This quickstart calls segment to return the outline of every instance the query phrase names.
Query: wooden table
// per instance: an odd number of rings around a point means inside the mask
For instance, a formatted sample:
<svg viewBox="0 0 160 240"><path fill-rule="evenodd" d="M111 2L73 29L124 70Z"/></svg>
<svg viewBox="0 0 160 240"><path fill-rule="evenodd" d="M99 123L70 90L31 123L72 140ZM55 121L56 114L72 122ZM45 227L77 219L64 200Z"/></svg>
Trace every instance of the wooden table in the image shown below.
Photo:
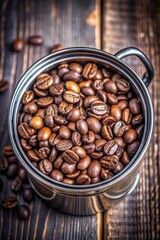
<svg viewBox="0 0 160 240"><path fill-rule="evenodd" d="M108 211L92 216L79 217L66 215L55 210L48 208L38 196L35 196L34 202L30 204L31 215L28 221L24 222L17 219L14 211L1 210L0 225L0 235L2 240L11 239L36 239L38 240L43 239L47 240L52 239L80 239L84 240L95 239L160 239L160 226L159 222L160 214L159 182L160 178L160 150L159 146L160 138L160 51L160 2L157 0L103 0L67 0L5 0L7 1L0 0L0 79L7 79L10 83L9 90L0 95L0 149L9 142L8 137L7 124L8 110L10 101L14 88L20 77L34 62L49 52L50 47L57 43L62 43L65 47L78 46L87 46L99 48L109 52L113 54L124 47L133 46L138 47L148 55L152 62L155 69L155 77L153 83L149 88L153 103L155 115L154 130L152 140L142 164L142 172L140 181L137 187L131 195L118 205ZM39 34L43 36L45 40L44 46L40 47L36 47L26 44L24 50L20 53L13 53L10 48L12 41L19 36L27 41L28 37L33 34ZM144 69L138 58L130 57L127 61L141 76ZM4 190L1 196L10 195L10 183L4 176Z"/></svg>

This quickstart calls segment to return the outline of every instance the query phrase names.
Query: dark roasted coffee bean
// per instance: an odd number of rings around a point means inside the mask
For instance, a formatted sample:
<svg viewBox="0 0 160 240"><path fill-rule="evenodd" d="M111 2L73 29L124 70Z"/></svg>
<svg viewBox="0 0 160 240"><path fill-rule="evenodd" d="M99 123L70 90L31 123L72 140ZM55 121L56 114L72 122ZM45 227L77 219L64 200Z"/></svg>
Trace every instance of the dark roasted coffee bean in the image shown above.
<svg viewBox="0 0 160 240"><path fill-rule="evenodd" d="M121 79L121 77L118 73L114 73L116 74L112 75L111 79L112 81L117 82L118 79Z"/></svg>
<svg viewBox="0 0 160 240"><path fill-rule="evenodd" d="M32 150L28 150L27 153L28 158L33 161L39 161L40 159L36 151L31 149Z"/></svg>
<svg viewBox="0 0 160 240"><path fill-rule="evenodd" d="M2 156L0 156L0 172L4 172L8 169L9 163L8 164L8 159Z"/></svg>
<svg viewBox="0 0 160 240"><path fill-rule="evenodd" d="M58 69L58 73L59 77L63 77L63 75L69 72L69 70L67 66L64 66Z"/></svg>
<svg viewBox="0 0 160 240"><path fill-rule="evenodd" d="M11 163L8 167L6 174L8 177L15 177L17 174L18 169L18 165L14 163L12 165Z"/></svg>
<svg viewBox="0 0 160 240"><path fill-rule="evenodd" d="M110 127L106 125L105 124L102 128L102 131L101 132L104 139L109 140L113 139L113 135L112 131Z"/></svg>
<svg viewBox="0 0 160 240"><path fill-rule="evenodd" d="M93 82L91 79L89 80L83 81L79 83L80 90L81 89L85 87L91 87L91 86Z"/></svg>
<svg viewBox="0 0 160 240"><path fill-rule="evenodd" d="M125 142L127 143L131 143L136 140L137 136L137 134L136 130L132 129L130 129L125 132L123 137Z"/></svg>
<svg viewBox="0 0 160 240"><path fill-rule="evenodd" d="M57 150L60 151L64 151L68 150L72 148L73 144L70 140L63 140L59 141L56 145Z"/></svg>
<svg viewBox="0 0 160 240"><path fill-rule="evenodd" d="M91 179L91 184L93 184L97 183L101 181L99 174L97 177Z"/></svg>
<svg viewBox="0 0 160 240"><path fill-rule="evenodd" d="M75 164L79 161L79 157L77 153L72 150L68 150L64 152L63 152L62 156L63 160L64 160L68 163L71 164Z"/></svg>
<svg viewBox="0 0 160 240"><path fill-rule="evenodd" d="M37 152L37 153L40 158L40 159L44 159L48 158L49 155L51 151L50 149L51 148L44 147L40 148Z"/></svg>
<svg viewBox="0 0 160 240"><path fill-rule="evenodd" d="M23 199L27 202L31 202L33 199L33 191L29 186L27 189L26 187L23 191L22 196L23 194Z"/></svg>
<svg viewBox="0 0 160 240"><path fill-rule="evenodd" d="M120 137L123 135L126 130L126 126L124 122L122 121L118 121L114 126L113 132L115 136Z"/></svg>
<svg viewBox="0 0 160 240"><path fill-rule="evenodd" d="M44 119L45 115L45 111L46 113L45 109L39 109L35 114L34 116L37 116L43 119ZM31 120L31 119L30 118L30 120Z"/></svg>
<svg viewBox="0 0 160 240"><path fill-rule="evenodd" d="M38 99L37 104L38 106L44 108L44 107L48 107L49 105L53 103L53 97L49 96L47 97L43 97Z"/></svg>
<svg viewBox="0 0 160 240"><path fill-rule="evenodd" d="M130 89L130 84L127 80L120 78L122 79L117 79L116 83L119 91L123 94L126 94Z"/></svg>
<svg viewBox="0 0 160 240"><path fill-rule="evenodd" d="M44 141L48 140L51 135L51 131L50 128L44 127L38 132L38 140L40 141Z"/></svg>
<svg viewBox="0 0 160 240"><path fill-rule="evenodd" d="M51 115L46 115L44 118L44 122L46 127L51 128L53 128L55 126L54 121L54 117Z"/></svg>
<svg viewBox="0 0 160 240"><path fill-rule="evenodd" d="M59 155L55 160L53 163L54 168L59 169L60 169L61 166L64 161L63 160L61 155Z"/></svg>
<svg viewBox="0 0 160 240"><path fill-rule="evenodd" d="M59 182L62 182L64 177L61 171L60 171L56 169L55 169L51 171L50 177L55 180Z"/></svg>
<svg viewBox="0 0 160 240"><path fill-rule="evenodd" d="M34 92L31 90L28 91L23 94L22 101L23 104L26 104L30 102L34 99Z"/></svg>
<svg viewBox="0 0 160 240"><path fill-rule="evenodd" d="M16 193L20 191L22 186L22 181L18 178L17 178L12 182L11 186L11 190Z"/></svg>
<svg viewBox="0 0 160 240"><path fill-rule="evenodd" d="M82 170L80 171L86 170L91 162L91 160L90 156L87 155L85 158L80 159L78 163L77 164L77 169Z"/></svg>
<svg viewBox="0 0 160 240"><path fill-rule="evenodd" d="M73 121L74 122L80 119L81 114L79 109L75 108L74 108L68 113L67 118L68 121Z"/></svg>
<svg viewBox="0 0 160 240"><path fill-rule="evenodd" d="M28 141L30 146L35 147L38 145L38 140L37 135L32 135L29 139ZM28 151L30 149L29 147Z"/></svg>
<svg viewBox="0 0 160 240"><path fill-rule="evenodd" d="M17 163L18 161L16 156L14 155L12 156L7 157L9 164L13 163Z"/></svg>
<svg viewBox="0 0 160 240"><path fill-rule="evenodd" d="M71 133L70 129L66 126L61 126L59 130L59 136L63 139L70 139Z"/></svg>
<svg viewBox="0 0 160 240"><path fill-rule="evenodd" d="M22 51L24 47L24 43L23 39L19 38L18 38L14 40L12 45L13 51L17 52L21 52Z"/></svg>
<svg viewBox="0 0 160 240"><path fill-rule="evenodd" d="M117 164L116 168L115 168L111 171L115 174L116 174L123 170L124 167L121 162L118 162L118 166Z"/></svg>
<svg viewBox="0 0 160 240"><path fill-rule="evenodd" d="M69 103L73 103L74 104L80 101L80 95L72 91L65 91L63 95L64 100Z"/></svg>
<svg viewBox="0 0 160 240"><path fill-rule="evenodd" d="M21 138L20 141L22 148L26 151L30 150L32 147L28 142L26 139Z"/></svg>
<svg viewBox="0 0 160 240"><path fill-rule="evenodd" d="M130 124L126 125L125 126L125 131L129 131L127 130L132 129L132 125Z"/></svg>
<svg viewBox="0 0 160 240"><path fill-rule="evenodd" d="M8 89L9 85L7 81L5 80L0 80L0 93L2 93L6 91Z"/></svg>
<svg viewBox="0 0 160 240"><path fill-rule="evenodd" d="M46 115L51 115L52 116L57 115L58 111L58 107L54 104L52 104L48 106L46 110Z"/></svg>
<svg viewBox="0 0 160 240"><path fill-rule="evenodd" d="M122 113L121 110L118 105L112 105L111 108L111 113L110 113L118 122L121 118Z"/></svg>
<svg viewBox="0 0 160 240"><path fill-rule="evenodd" d="M106 82L104 86L106 91L109 93L116 94L118 90L116 84L111 80L110 80Z"/></svg>
<svg viewBox="0 0 160 240"><path fill-rule="evenodd" d="M59 83L60 84L55 84L50 86L49 89L50 94L55 97L58 96L62 95L62 94L64 90L64 89L63 85Z"/></svg>
<svg viewBox="0 0 160 240"><path fill-rule="evenodd" d="M71 139L74 145L80 146L82 144L81 137L80 133L78 132L73 132L72 135ZM85 136L85 135L84 134L84 136Z"/></svg>
<svg viewBox="0 0 160 240"><path fill-rule="evenodd" d="M94 152L95 148L95 144L93 143L89 143L91 144L83 145L83 147L84 149L87 154L89 154L93 152Z"/></svg>
<svg viewBox="0 0 160 240"><path fill-rule="evenodd" d="M53 73L54 70L50 72L51 75L53 79L53 84L57 84L61 82L60 76L56 74Z"/></svg>
<svg viewBox="0 0 160 240"><path fill-rule="evenodd" d="M122 137L115 137L114 140L115 141L118 143L119 147L124 148L125 148L126 144L123 139Z"/></svg>
<svg viewBox="0 0 160 240"><path fill-rule="evenodd" d="M102 73L100 69L98 69L96 73L96 74L93 79L95 80L96 79L101 80L99 79L103 79L103 77Z"/></svg>
<svg viewBox="0 0 160 240"><path fill-rule="evenodd" d="M18 175L21 180L23 181L21 182L25 182L27 179L27 174L25 170L23 169L25 168L19 167L18 171Z"/></svg>
<svg viewBox="0 0 160 240"><path fill-rule="evenodd" d="M104 153L108 155L113 155L116 151L118 148L118 143L117 143L113 140L111 140L107 142L104 147Z"/></svg>
<svg viewBox="0 0 160 240"><path fill-rule="evenodd" d="M46 90L53 84L53 80L52 76L48 75L44 76L43 76L37 80L36 85L38 89L42 90Z"/></svg>
<svg viewBox="0 0 160 240"><path fill-rule="evenodd" d="M74 171L74 172L70 174L66 174L66 177L70 179L74 179L78 177L80 175L80 171L78 170Z"/></svg>
<svg viewBox="0 0 160 240"><path fill-rule="evenodd" d="M104 101L102 102L107 103L107 93L106 92L102 90L98 90L97 93L101 101Z"/></svg>
<svg viewBox="0 0 160 240"><path fill-rule="evenodd" d="M77 184L82 185L87 185L91 183L91 178L86 174L80 174L76 180Z"/></svg>
<svg viewBox="0 0 160 240"><path fill-rule="evenodd" d="M95 142L95 150L98 152L104 151L103 150L104 145L108 142L104 139L97 139Z"/></svg>
<svg viewBox="0 0 160 240"><path fill-rule="evenodd" d="M14 153L13 149L11 145L6 145L5 147L4 145L3 151L2 151L4 155L8 157L9 156L15 155L14 154Z"/></svg>
<svg viewBox="0 0 160 240"><path fill-rule="evenodd" d="M68 91L72 91L76 93L79 93L80 92L80 88L78 84L76 82L72 81L66 81L65 87Z"/></svg>
<svg viewBox="0 0 160 240"><path fill-rule="evenodd" d="M38 169L38 163L36 162L31 162L34 167Z"/></svg>
<svg viewBox="0 0 160 240"><path fill-rule="evenodd" d="M56 44L51 48L50 52L52 53L55 52L64 48L62 44Z"/></svg>
<svg viewBox="0 0 160 240"><path fill-rule="evenodd" d="M108 93L107 95L107 99L110 104L116 105L118 103L118 99L116 95L111 93Z"/></svg>
<svg viewBox="0 0 160 240"><path fill-rule="evenodd" d="M118 164L119 160L119 157L116 155L113 155L109 156L104 156L100 159L100 163L103 168L113 170L111 169L115 169Z"/></svg>
<svg viewBox="0 0 160 240"><path fill-rule="evenodd" d="M137 151L140 145L140 142L139 141L135 141L131 143L127 146L127 152L129 156L133 157Z"/></svg>
<svg viewBox="0 0 160 240"><path fill-rule="evenodd" d="M99 115L103 115L107 113L109 113L109 108L108 107L104 102L100 101L95 101L93 102L92 102L91 106L91 110L94 114Z"/></svg>
<svg viewBox="0 0 160 240"><path fill-rule="evenodd" d="M27 220L29 218L30 212L29 208L25 205L20 205L18 209L18 216L20 220Z"/></svg>
<svg viewBox="0 0 160 240"><path fill-rule="evenodd" d="M81 119L76 122L76 127L79 133L83 135L83 134L87 134L88 132L88 126L86 122L87 121L85 121Z"/></svg>
<svg viewBox="0 0 160 240"><path fill-rule="evenodd" d="M64 178L62 182L66 184L72 185L75 184L75 180L74 179Z"/></svg>
<svg viewBox="0 0 160 240"><path fill-rule="evenodd" d="M140 125L143 121L143 117L142 114L139 114L137 115L133 118L131 122L132 126L136 127Z"/></svg>
<svg viewBox="0 0 160 240"><path fill-rule="evenodd" d="M120 100L117 105L118 105L122 112L125 108L129 107L128 106L128 101L124 100ZM118 95L118 97L119 97L119 96Z"/></svg>
<svg viewBox="0 0 160 240"><path fill-rule="evenodd" d="M59 105L58 109L60 114L65 115L66 115L72 110L73 106L73 104L70 104L64 101L62 101Z"/></svg>
<svg viewBox="0 0 160 240"><path fill-rule="evenodd" d="M72 146L72 150L81 158L85 158L86 157L86 153L84 149L82 147L78 146L74 146L73 148Z"/></svg>
<svg viewBox="0 0 160 240"><path fill-rule="evenodd" d="M82 76L86 79L90 79L94 78L95 74L96 76L97 70L97 65L93 63L87 63L84 68L82 74Z"/></svg>
<svg viewBox="0 0 160 240"><path fill-rule="evenodd" d="M48 95L48 91L46 90L43 91L43 90L38 89L36 84L34 84L33 89L34 93L39 97L46 97Z"/></svg>
<svg viewBox="0 0 160 240"><path fill-rule="evenodd" d="M33 115L29 114L24 114L23 118L21 122L28 123L28 125L30 121L33 117Z"/></svg>
<svg viewBox="0 0 160 240"><path fill-rule="evenodd" d="M95 133L100 133L101 129L101 125L99 121L95 118L94 117L90 117L86 119L86 120L89 130L93 131Z"/></svg>
<svg viewBox="0 0 160 240"><path fill-rule="evenodd" d="M93 88L89 87L85 87L83 88L82 88L81 92L86 96L96 95L95 94L95 90Z"/></svg>
<svg viewBox="0 0 160 240"><path fill-rule="evenodd" d="M55 134L57 133L52 133L50 137L49 136L49 140L48 140L50 145L53 146L55 146L55 139L57 135Z"/></svg>
<svg viewBox="0 0 160 240"><path fill-rule="evenodd" d="M54 120L56 124L60 125L64 125L68 123L69 122L65 119L66 118L60 115L54 115Z"/></svg>
<svg viewBox="0 0 160 240"><path fill-rule="evenodd" d="M105 117L102 122L102 125L105 125L111 127L115 125L116 121L116 120L113 116L109 115L110 116Z"/></svg>
<svg viewBox="0 0 160 240"><path fill-rule="evenodd" d="M35 45L42 45L44 41L42 37L43 36L37 35L32 35L34 36L30 36L29 41L30 44Z"/></svg>
<svg viewBox="0 0 160 240"><path fill-rule="evenodd" d="M56 148L54 147L53 147L50 154L49 159L50 162L54 162L56 158L58 153L57 152Z"/></svg>
<svg viewBox="0 0 160 240"><path fill-rule="evenodd" d="M132 114L129 108L125 108L123 111L122 115L122 119L126 124L130 124L132 118Z"/></svg>
<svg viewBox="0 0 160 240"><path fill-rule="evenodd" d="M100 172L101 168L101 167L100 163L96 160L95 160L91 161L91 162L87 170L88 174L89 177L94 178L98 176Z"/></svg>
<svg viewBox="0 0 160 240"><path fill-rule="evenodd" d="M97 98L99 97L92 95L94 96L88 96L84 99L84 103L82 104L84 104L84 108L86 108L90 107L91 103L99 99Z"/></svg>
<svg viewBox="0 0 160 240"><path fill-rule="evenodd" d="M129 105L130 110L134 115L135 113L135 115L140 113L140 104L138 99L136 98L134 98L130 100Z"/></svg>
<svg viewBox="0 0 160 240"><path fill-rule="evenodd" d="M88 144L93 143L95 140L95 135L93 131L88 131L88 133L82 136L82 139L83 143Z"/></svg>
<svg viewBox="0 0 160 240"><path fill-rule="evenodd" d="M36 131L32 128L26 123L21 123L18 127L18 132L22 138L27 139L31 137L29 136L32 136L35 132Z"/></svg>
<svg viewBox="0 0 160 240"><path fill-rule="evenodd" d="M16 207L18 203L18 200L16 196L10 196L8 197L4 197L6 198L2 199L2 207L8 209L10 209Z"/></svg>
<svg viewBox="0 0 160 240"><path fill-rule="evenodd" d="M121 163L125 166L129 164L130 160L130 158L127 152L125 151L124 151L121 158Z"/></svg>
<svg viewBox="0 0 160 240"><path fill-rule="evenodd" d="M73 81L79 83L81 80L81 74L77 72L73 71L70 71L66 73L63 75L63 80L66 81Z"/></svg>
<svg viewBox="0 0 160 240"><path fill-rule="evenodd" d="M105 78L110 78L111 77L111 73L105 68L102 68L102 73Z"/></svg>
<svg viewBox="0 0 160 240"><path fill-rule="evenodd" d="M61 169L64 174L70 174L74 172L76 168L76 165L74 164L70 164L66 162L65 162L61 165Z"/></svg>
<svg viewBox="0 0 160 240"><path fill-rule="evenodd" d="M40 171L45 174L47 175L50 174L51 170L52 172L52 163L46 159L45 159L41 161L40 160L39 167Z"/></svg>
<svg viewBox="0 0 160 240"><path fill-rule="evenodd" d="M138 138L140 139L142 137L144 126L144 124L143 124L139 126L135 129L137 133Z"/></svg>
<svg viewBox="0 0 160 240"><path fill-rule="evenodd" d="M29 102L31 103L26 104L23 109L23 111L32 115L32 114L36 113L38 109L37 105L33 102Z"/></svg>
<svg viewBox="0 0 160 240"><path fill-rule="evenodd" d="M102 80L95 80L92 84L92 88L96 91L100 90L104 90L104 84Z"/></svg>
<svg viewBox="0 0 160 240"><path fill-rule="evenodd" d="M76 72L81 73L83 69L81 65L78 63L71 63L69 64L69 68L71 71L75 71Z"/></svg>
<svg viewBox="0 0 160 240"><path fill-rule="evenodd" d="M92 112L91 108L88 108L86 111L86 112L88 116L88 117L92 117L95 118L100 121L102 119L102 115L97 115ZM86 115L86 117L87 117L87 116ZM85 117L85 119L86 119L86 118Z"/></svg>
<svg viewBox="0 0 160 240"><path fill-rule="evenodd" d="M109 169L106 169L102 168L100 174L101 178L105 180L109 179L113 177L113 174L111 173Z"/></svg>

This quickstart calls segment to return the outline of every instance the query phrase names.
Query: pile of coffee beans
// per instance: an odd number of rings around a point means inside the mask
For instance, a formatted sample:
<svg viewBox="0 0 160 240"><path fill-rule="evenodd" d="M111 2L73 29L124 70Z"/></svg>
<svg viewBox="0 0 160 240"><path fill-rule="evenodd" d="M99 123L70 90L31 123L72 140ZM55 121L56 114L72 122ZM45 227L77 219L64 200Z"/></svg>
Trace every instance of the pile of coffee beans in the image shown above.
<svg viewBox="0 0 160 240"><path fill-rule="evenodd" d="M21 145L33 165L46 175L57 181L69 184L78 184L80 185L97 183L103 180L109 179L118 173L128 164L139 148L144 125L142 112L140 102L128 80L111 70L93 63L88 63L82 64L74 62L62 64L48 73L42 73L36 78L32 89L25 92L22 98L22 106L19 118L18 131Z"/></svg>
<svg viewBox="0 0 160 240"><path fill-rule="evenodd" d="M12 148L9 144L3 148L3 154L0 158L0 173L6 175L10 181L10 188L13 193L12 195L7 196L3 198L1 202L1 206L6 209L18 208L18 213L19 219L23 220L27 220L30 214L30 212L29 208L26 204L22 203L20 203L20 198L21 200L23 196L23 200L27 203L30 203L33 199L33 191L31 188L30 184L29 184L26 172L23 168L23 167L19 166L16 156L15 156ZM2 190L3 184L3 182L1 178L0 179L0 190ZM19 194L19 198L18 198L17 194ZM20 196L21 194L22 196L21 198Z"/></svg>

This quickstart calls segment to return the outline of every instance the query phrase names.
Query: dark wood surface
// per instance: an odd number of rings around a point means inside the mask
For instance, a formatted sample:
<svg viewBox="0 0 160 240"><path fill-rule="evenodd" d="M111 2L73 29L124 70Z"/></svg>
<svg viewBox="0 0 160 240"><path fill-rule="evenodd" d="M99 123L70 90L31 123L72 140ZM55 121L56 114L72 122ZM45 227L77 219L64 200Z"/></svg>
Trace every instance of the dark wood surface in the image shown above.
<svg viewBox="0 0 160 240"><path fill-rule="evenodd" d="M35 61L49 52L50 47L57 43L62 43L65 47L76 46L90 46L100 48L113 54L117 51L128 46L134 46L138 47L148 55L154 65L155 71L155 76L153 84L148 88L151 95L155 112L154 131L151 143L142 164L141 178L139 184L132 194L112 209L104 213L100 213L94 216L79 217L77 216L70 216L56 211L47 207L39 197L35 196L33 203L30 204L31 215L28 221L24 222L17 219L16 212L0 209L0 235L1 239L38 239L88 239L160 239L160 202L159 198L160 192L159 186L160 182L160 165L159 161L160 153L159 145L160 139L160 71L160 4L158 0L109 0L103 1L97 0L84 0L80 1L76 0L44 0L5 0L7 1L0 0L0 79L7 79L10 83L9 90L0 95L0 146L1 150L9 142L8 138L7 123L8 110L9 104L14 88L20 77ZM39 34L44 36L45 42L44 46L40 47L29 46L26 42L24 50L20 53L13 53L10 47L13 40L18 37L22 37L26 41L31 34ZM136 57L130 57L125 60L141 75L144 70L142 65ZM10 181L3 177L4 189L0 197L6 196L11 194L10 187ZM23 203L22 198L19 202Z"/></svg>

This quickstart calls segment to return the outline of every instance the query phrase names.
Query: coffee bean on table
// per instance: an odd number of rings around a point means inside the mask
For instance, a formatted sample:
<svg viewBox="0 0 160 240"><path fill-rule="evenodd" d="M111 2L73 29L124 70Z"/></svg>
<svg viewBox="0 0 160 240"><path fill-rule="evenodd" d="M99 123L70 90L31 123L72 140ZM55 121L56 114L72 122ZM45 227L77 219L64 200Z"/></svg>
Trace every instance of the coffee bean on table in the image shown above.
<svg viewBox="0 0 160 240"><path fill-rule="evenodd" d="M24 46L24 42L21 38L17 38L17 39L13 41L12 48L13 46L13 51L17 52L21 52L23 50Z"/></svg>
<svg viewBox="0 0 160 240"><path fill-rule="evenodd" d="M99 162L95 160L91 162L87 170L88 174L89 177L94 178L98 176L100 172L101 168L101 166Z"/></svg>
<svg viewBox="0 0 160 240"><path fill-rule="evenodd" d="M91 178L86 174L80 174L77 179L76 181L78 185L87 185L91 183Z"/></svg>
<svg viewBox="0 0 160 240"><path fill-rule="evenodd" d="M50 51L51 53L55 52L64 48L63 45L59 44L55 44L51 49Z"/></svg>
<svg viewBox="0 0 160 240"><path fill-rule="evenodd" d="M29 208L25 205L20 205L18 209L18 216L20 220L27 220L29 218L30 212Z"/></svg>
<svg viewBox="0 0 160 240"><path fill-rule="evenodd" d="M22 181L18 178L17 178L14 180L13 181L11 185L11 190L16 193L20 191L22 186Z"/></svg>
<svg viewBox="0 0 160 240"><path fill-rule="evenodd" d="M23 191L22 196L23 194L23 199L27 202L31 202L33 199L33 190L30 188L25 188Z"/></svg>
<svg viewBox="0 0 160 240"><path fill-rule="evenodd" d="M16 176L18 171L18 165L14 163L12 165L11 163L8 167L6 174L8 177L12 177L11 178Z"/></svg>
<svg viewBox="0 0 160 240"><path fill-rule="evenodd" d="M35 45L42 45L44 41L42 36L38 35L32 35L34 36L30 36L29 41L30 44Z"/></svg>
<svg viewBox="0 0 160 240"><path fill-rule="evenodd" d="M64 151L68 150L72 147L73 143L69 140L63 140L59 141L56 145L57 150L60 151Z"/></svg>
<svg viewBox="0 0 160 240"><path fill-rule="evenodd" d="M7 81L5 80L0 80L0 93L2 93L6 91L8 89L9 85Z"/></svg>
<svg viewBox="0 0 160 240"><path fill-rule="evenodd" d="M6 196L3 200L2 198L2 207L8 209L15 208L18 204L18 200L16 196L11 196L7 197Z"/></svg>
<svg viewBox="0 0 160 240"><path fill-rule="evenodd" d="M14 155L14 153L13 149L11 145L6 145L3 149L3 151L2 151L4 155L8 157Z"/></svg>
<svg viewBox="0 0 160 240"><path fill-rule="evenodd" d="M23 181L21 182L25 182L27 179L27 174L25 170L23 169L25 168L19 167L18 171L18 175L21 180Z"/></svg>
<svg viewBox="0 0 160 240"><path fill-rule="evenodd" d="M7 158L3 156L0 156L0 173L2 173L6 172L7 168L8 170L9 163Z"/></svg>

